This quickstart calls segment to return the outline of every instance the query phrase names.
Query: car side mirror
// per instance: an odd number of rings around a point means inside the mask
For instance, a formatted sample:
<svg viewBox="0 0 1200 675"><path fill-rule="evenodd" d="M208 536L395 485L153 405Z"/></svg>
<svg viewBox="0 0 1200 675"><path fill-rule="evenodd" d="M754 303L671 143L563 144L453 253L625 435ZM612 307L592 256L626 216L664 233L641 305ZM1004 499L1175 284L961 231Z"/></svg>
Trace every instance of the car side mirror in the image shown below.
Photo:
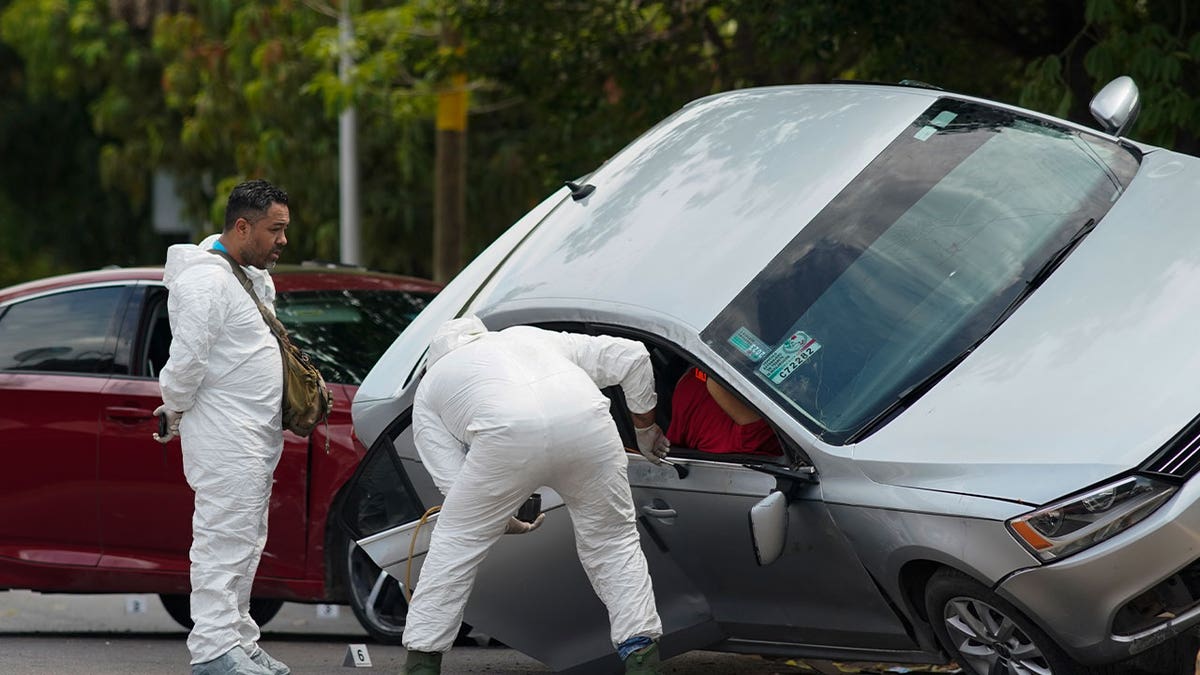
<svg viewBox="0 0 1200 675"><path fill-rule="evenodd" d="M783 492L775 491L753 506L749 513L752 540L757 561L760 566L765 566L774 562L782 556L787 536L788 520L787 498Z"/></svg>
<svg viewBox="0 0 1200 675"><path fill-rule="evenodd" d="M1134 123L1140 111L1140 97L1138 88L1133 79L1127 76L1120 76L1109 82L1092 99L1089 107L1092 114L1106 132L1116 136L1123 136Z"/></svg>

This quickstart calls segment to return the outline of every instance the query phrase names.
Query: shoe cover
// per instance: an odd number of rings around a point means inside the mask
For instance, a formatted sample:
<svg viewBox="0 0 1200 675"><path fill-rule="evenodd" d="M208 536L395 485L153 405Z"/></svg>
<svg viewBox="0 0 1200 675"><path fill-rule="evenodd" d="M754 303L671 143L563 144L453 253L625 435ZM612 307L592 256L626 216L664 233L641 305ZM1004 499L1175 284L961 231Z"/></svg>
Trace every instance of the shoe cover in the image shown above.
<svg viewBox="0 0 1200 675"><path fill-rule="evenodd" d="M192 675L273 675L270 671L256 664L239 645L217 658L209 661L192 665Z"/></svg>
<svg viewBox="0 0 1200 675"><path fill-rule="evenodd" d="M251 660L256 664L268 670L274 675L290 675L290 668L285 664L271 656L259 646L250 656Z"/></svg>

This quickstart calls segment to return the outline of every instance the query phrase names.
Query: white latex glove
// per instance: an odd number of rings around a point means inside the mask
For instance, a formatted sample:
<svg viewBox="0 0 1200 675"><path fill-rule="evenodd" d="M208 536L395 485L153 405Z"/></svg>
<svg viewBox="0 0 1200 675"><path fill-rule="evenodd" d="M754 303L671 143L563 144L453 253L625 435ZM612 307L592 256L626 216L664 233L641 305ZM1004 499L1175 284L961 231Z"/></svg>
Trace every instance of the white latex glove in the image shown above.
<svg viewBox="0 0 1200 675"><path fill-rule="evenodd" d="M165 405L161 405L153 411L155 416L164 415L166 416L167 427L168 431L166 437L161 437L156 431L153 435L153 438L160 443L165 444L179 435L179 425L183 412L168 410Z"/></svg>
<svg viewBox="0 0 1200 675"><path fill-rule="evenodd" d="M655 465L659 465L668 454L670 445L668 440L663 433L660 427L655 423L645 428L634 428L639 452Z"/></svg>
<svg viewBox="0 0 1200 675"><path fill-rule="evenodd" d="M532 523L528 523L520 520L514 516L510 518L506 526L505 534L523 534L531 532L541 526L544 520L545 514L543 513L538 515Z"/></svg>

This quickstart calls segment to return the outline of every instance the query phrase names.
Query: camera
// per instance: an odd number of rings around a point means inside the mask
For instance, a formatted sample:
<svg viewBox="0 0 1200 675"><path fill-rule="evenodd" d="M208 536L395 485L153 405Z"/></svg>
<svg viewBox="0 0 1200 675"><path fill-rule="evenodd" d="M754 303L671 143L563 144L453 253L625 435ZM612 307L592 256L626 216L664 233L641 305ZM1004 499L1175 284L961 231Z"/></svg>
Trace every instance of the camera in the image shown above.
<svg viewBox="0 0 1200 675"><path fill-rule="evenodd" d="M524 522L531 523L536 519L541 512L541 497L540 493L534 493L524 502L516 514L516 518Z"/></svg>

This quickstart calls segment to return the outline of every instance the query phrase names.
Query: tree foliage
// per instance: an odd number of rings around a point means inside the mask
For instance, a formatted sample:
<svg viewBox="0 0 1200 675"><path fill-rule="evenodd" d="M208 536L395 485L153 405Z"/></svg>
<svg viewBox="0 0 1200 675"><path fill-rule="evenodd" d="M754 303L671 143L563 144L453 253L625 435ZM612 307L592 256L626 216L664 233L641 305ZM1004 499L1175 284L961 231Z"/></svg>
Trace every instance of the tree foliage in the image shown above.
<svg viewBox="0 0 1200 675"><path fill-rule="evenodd" d="M431 272L434 112L449 73L467 72L471 103L468 137L468 254L481 249L527 209L563 182L587 173L651 125L695 98L732 88L841 79L923 81L955 91L1007 101L1092 124L1086 102L1115 75L1131 74L1142 89L1143 111L1133 137L1194 152L1200 135L1196 76L1200 45L1197 16L1183 1L1125 0L894 3L889 0L778 2L751 0L547 0L538 3L497 0L352 0L354 35L349 46L338 41L338 0L0 0L0 141L9 161L0 174L0 241L26 277L60 266L161 261L164 238L148 233L148 185L153 170L168 170L178 179L189 213L215 232L229 187L245 177L267 177L292 194L293 229L287 258L338 258L338 114L349 105L357 110L364 258L371 267L424 275ZM441 48L438 36L448 26L463 36L463 50ZM337 69L341 49L349 49L356 63L346 79ZM25 226L40 208L39 224L53 222L55 231Z"/></svg>

